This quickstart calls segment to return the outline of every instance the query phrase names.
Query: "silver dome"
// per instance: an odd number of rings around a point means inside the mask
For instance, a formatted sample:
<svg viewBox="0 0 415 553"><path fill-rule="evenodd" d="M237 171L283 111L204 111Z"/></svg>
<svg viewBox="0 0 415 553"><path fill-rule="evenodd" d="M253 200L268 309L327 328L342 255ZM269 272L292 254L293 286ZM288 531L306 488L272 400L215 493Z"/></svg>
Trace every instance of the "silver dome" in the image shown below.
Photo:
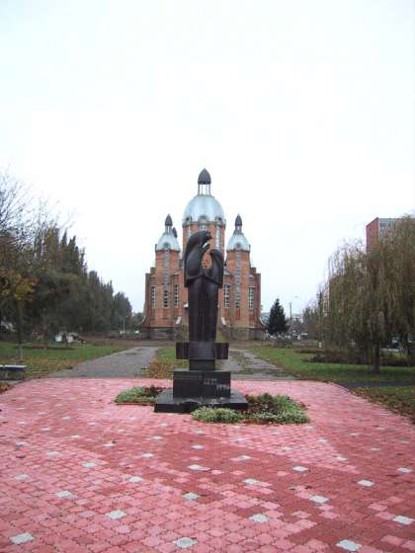
<svg viewBox="0 0 415 553"><path fill-rule="evenodd" d="M155 251L169 250L176 251L180 251L179 243L177 239L172 232L168 233L164 232L158 241L155 247Z"/></svg>
<svg viewBox="0 0 415 553"><path fill-rule="evenodd" d="M180 247L177 238L177 234L176 230L172 227L173 223L170 215L167 215L165 222L165 230L156 245L155 248L156 251L170 250L175 251L180 251Z"/></svg>
<svg viewBox="0 0 415 553"><path fill-rule="evenodd" d="M185 209L183 217L183 224L190 224L193 222L197 222L201 221L205 223L212 222L217 222L225 224L225 219L224 212L220 204L213 195L206 194L204 195L198 194L190 201Z"/></svg>
<svg viewBox="0 0 415 553"><path fill-rule="evenodd" d="M228 243L227 247L227 251L231 250L235 250L250 251L250 246L246 238L243 233L238 233L236 230L231 237Z"/></svg>
<svg viewBox="0 0 415 553"><path fill-rule="evenodd" d="M227 251L234 250L250 251L250 246L242 231L242 217L238 214L235 220L235 229L233 234L228 242Z"/></svg>

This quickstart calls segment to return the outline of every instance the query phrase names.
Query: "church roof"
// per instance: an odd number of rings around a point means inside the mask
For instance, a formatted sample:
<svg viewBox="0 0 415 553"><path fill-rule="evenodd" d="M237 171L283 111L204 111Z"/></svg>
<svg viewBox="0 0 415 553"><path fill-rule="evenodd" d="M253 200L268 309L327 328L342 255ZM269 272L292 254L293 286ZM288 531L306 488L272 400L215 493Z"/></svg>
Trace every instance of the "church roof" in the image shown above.
<svg viewBox="0 0 415 553"><path fill-rule="evenodd" d="M154 249L157 251L167 250L180 251L180 246L177 237L177 233L174 228L172 228L173 223L170 215L167 215L165 222L165 231L161 236Z"/></svg>
<svg viewBox="0 0 415 553"><path fill-rule="evenodd" d="M216 198L210 192L211 179L210 175L206 169L203 169L198 178L198 193L186 206L183 217L183 224L189 224L193 222L203 221L204 223L213 222L217 222L225 224L225 215L222 207Z"/></svg>
<svg viewBox="0 0 415 553"><path fill-rule="evenodd" d="M250 251L250 246L245 236L242 231L242 220L240 215L238 214L235 220L235 229L233 234L228 242L227 251L234 250Z"/></svg>

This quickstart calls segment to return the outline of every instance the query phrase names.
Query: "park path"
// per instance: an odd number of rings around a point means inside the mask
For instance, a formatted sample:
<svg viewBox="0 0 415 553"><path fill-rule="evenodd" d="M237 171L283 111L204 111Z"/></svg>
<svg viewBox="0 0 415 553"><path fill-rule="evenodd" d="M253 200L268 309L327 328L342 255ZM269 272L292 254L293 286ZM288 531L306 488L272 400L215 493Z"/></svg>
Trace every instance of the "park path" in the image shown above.
<svg viewBox="0 0 415 553"><path fill-rule="evenodd" d="M150 346L140 346L112 354L104 357L80 363L72 369L68 369L57 372L51 375L52 377L65 378L80 378L84 377L93 378L132 378L144 376L144 371L150 362L154 357L158 347Z"/></svg>
<svg viewBox="0 0 415 553"><path fill-rule="evenodd" d="M155 346L143 345L110 355L78 364L72 369L63 370L55 373L51 377L66 378L136 378L145 376L145 370L159 348ZM293 379L280 368L268 362L257 357L248 350L240 349L231 349L227 360L220 362L220 370L231 371L233 379L256 380Z"/></svg>

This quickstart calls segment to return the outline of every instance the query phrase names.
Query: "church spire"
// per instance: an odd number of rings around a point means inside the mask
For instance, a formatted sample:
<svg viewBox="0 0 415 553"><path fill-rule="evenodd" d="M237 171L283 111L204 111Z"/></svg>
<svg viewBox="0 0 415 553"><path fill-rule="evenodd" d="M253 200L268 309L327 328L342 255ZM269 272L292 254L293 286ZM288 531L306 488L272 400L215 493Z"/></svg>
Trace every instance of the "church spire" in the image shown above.
<svg viewBox="0 0 415 553"><path fill-rule="evenodd" d="M166 234L170 234L173 224L172 219L170 215L171 214L168 214L165 220L165 232Z"/></svg>
<svg viewBox="0 0 415 553"><path fill-rule="evenodd" d="M199 175L198 180L198 195L211 195L211 178L209 172L205 169L203 169Z"/></svg>

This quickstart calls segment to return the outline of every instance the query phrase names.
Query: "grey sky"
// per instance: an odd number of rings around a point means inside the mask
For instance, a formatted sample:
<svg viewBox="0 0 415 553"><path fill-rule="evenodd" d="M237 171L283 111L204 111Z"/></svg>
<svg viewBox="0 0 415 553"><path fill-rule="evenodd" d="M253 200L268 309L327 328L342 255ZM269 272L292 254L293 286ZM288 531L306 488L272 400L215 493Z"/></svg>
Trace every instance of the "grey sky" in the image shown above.
<svg viewBox="0 0 415 553"><path fill-rule="evenodd" d="M290 0L211 0L139 1L72 0L0 1L0 165L35 187L36 191L56 202L63 213L73 213L72 231L85 248L89 266L128 295L136 311L143 309L144 274L154 262L154 246L163 230L164 219L168 212L179 229L185 205L197 192L197 175L206 166L212 177L212 192L224 208L229 240L237 213L241 214L255 265L262 274L264 310L268 310L277 295L288 311L290 301L297 312L312 298L325 275L328 258L344 240L364 238L365 225L377 216L394 217L415 210L414 168L414 3L410 0Z"/></svg>

